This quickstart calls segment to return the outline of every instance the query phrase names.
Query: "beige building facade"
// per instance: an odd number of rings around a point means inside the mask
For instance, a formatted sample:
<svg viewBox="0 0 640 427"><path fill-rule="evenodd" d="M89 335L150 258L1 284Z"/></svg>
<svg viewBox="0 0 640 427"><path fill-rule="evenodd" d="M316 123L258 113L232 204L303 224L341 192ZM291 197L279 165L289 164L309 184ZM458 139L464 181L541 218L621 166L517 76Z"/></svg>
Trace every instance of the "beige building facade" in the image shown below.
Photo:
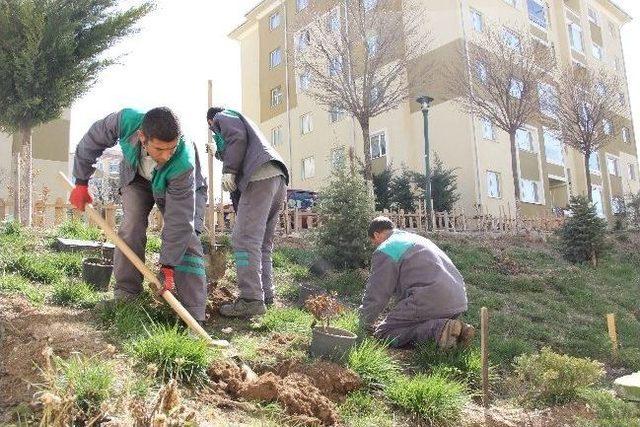
<svg viewBox="0 0 640 427"><path fill-rule="evenodd" d="M33 162L34 180L33 184L34 200L38 199L42 194L44 187L49 190L49 201L53 201L58 197L66 197L67 190L60 183L58 176L59 170L68 174L69 164L70 110L65 110L60 118L34 129L33 136ZM0 132L0 198L12 203L9 199L9 189L12 184L13 159L12 150L18 149L19 143L17 135L10 135Z"/></svg>
<svg viewBox="0 0 640 427"><path fill-rule="evenodd" d="M631 116L620 30L631 18L609 0L432 0L422 2L429 15L430 31L434 39L426 56L442 59L453 58L488 25L501 25L508 29L524 29L554 50L559 62L608 67L624 79L624 91L615 95L626 108L623 128L613 130L617 139L591 159L592 192L596 206L603 216L610 217L617 209L617 199L640 190L637 150ZM330 113L304 93L304 84L296 75L287 53L294 42L294 35L286 30L305 15L337 8L338 14L343 0L264 0L246 15L246 20L229 35L240 43L242 68L242 102L244 114L256 122L291 168L292 188L318 190L327 182L333 166L344 157L348 146L360 155L363 147L360 128L352 118ZM482 119L461 112L456 102L448 98L440 75L411 98L427 95L435 99L429 111L429 128L431 154L437 154L447 167L457 168L458 186L462 197L457 206L471 212L478 208L494 213L507 212L515 206L508 135ZM583 156L564 145L551 131L540 124L530 123L518 133L518 168L520 176L522 211L528 215L539 215L566 207L570 196L587 192ZM423 116L417 101L407 101L391 112L371 119L371 140L374 171L380 171L387 165L425 171Z"/></svg>

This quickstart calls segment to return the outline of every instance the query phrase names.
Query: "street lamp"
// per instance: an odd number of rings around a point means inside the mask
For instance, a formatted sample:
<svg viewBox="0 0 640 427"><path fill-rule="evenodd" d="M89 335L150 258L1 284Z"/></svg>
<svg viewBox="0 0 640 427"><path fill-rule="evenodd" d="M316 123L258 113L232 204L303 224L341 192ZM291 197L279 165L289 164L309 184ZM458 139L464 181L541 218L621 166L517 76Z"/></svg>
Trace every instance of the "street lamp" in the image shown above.
<svg viewBox="0 0 640 427"><path fill-rule="evenodd" d="M431 195L431 182L430 177L431 173L430 166L429 132L429 120L428 115L430 106L434 99L428 96L424 95L417 98L417 102L420 104L424 122L425 164L426 179L425 188L425 195L427 214L426 222L430 230L432 226L431 221L431 212L432 208Z"/></svg>

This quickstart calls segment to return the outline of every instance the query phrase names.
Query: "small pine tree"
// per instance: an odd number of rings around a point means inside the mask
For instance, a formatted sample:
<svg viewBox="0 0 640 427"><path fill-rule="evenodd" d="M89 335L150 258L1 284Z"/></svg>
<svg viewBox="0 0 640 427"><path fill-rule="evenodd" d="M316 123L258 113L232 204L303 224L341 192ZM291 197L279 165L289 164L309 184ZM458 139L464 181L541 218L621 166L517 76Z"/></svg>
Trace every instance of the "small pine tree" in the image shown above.
<svg viewBox="0 0 640 427"><path fill-rule="evenodd" d="M461 197L458 193L456 168L446 168L442 160L435 153L434 160L434 166L431 173L431 191L434 209L437 212L448 212L452 211L455 204ZM413 173L413 180L416 185L424 194L426 181L425 174L417 173Z"/></svg>
<svg viewBox="0 0 640 427"><path fill-rule="evenodd" d="M605 248L606 221L598 216L595 208L586 197L582 196L572 197L570 204L570 209L573 215L567 219L564 226L559 231L562 250L565 258L571 262L578 263L589 261L596 265L599 258Z"/></svg>
<svg viewBox="0 0 640 427"><path fill-rule="evenodd" d="M333 172L331 180L327 186L320 192L318 209L320 224L316 236L316 243L321 255L335 266L339 268L354 268L363 267L368 264L371 253L370 243L367 233L369 222L374 217L373 204L370 194L363 178L360 174L353 174L345 169L338 169Z"/></svg>
<svg viewBox="0 0 640 427"><path fill-rule="evenodd" d="M381 211L391 208L391 204L390 195L391 197L390 187L391 181L393 177L394 171L392 166L387 166L382 172L373 176L373 183L375 199L375 206L377 211Z"/></svg>
<svg viewBox="0 0 640 427"><path fill-rule="evenodd" d="M403 210L406 212L415 212L416 208L416 201L417 197L415 193L414 193L412 181L413 173L405 169L403 169L401 173L393 177L390 184L390 198L392 207L397 210Z"/></svg>

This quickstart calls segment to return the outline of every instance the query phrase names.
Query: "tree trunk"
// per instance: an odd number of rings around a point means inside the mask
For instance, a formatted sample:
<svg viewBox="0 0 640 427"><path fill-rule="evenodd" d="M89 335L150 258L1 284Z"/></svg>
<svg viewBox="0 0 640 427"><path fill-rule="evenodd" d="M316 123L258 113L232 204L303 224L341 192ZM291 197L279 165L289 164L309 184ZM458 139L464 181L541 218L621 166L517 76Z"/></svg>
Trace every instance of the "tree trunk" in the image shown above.
<svg viewBox="0 0 640 427"><path fill-rule="evenodd" d="M590 169L589 161L591 154L590 152L585 152L584 155L585 155L584 160L586 178L587 194L588 199L592 204L593 202L593 196L591 188L592 183Z"/></svg>
<svg viewBox="0 0 640 427"><path fill-rule="evenodd" d="M20 151L21 175L20 204L21 224L25 226L30 227L32 223L32 217L33 201L32 192L33 186L32 143L32 129L29 125L21 128L20 132L21 142Z"/></svg>
<svg viewBox="0 0 640 427"><path fill-rule="evenodd" d="M13 216L13 220L21 224L20 198L21 192L21 163L20 152L18 147L14 146L15 150L16 151L12 151L13 162L12 163L12 176Z"/></svg>
<svg viewBox="0 0 640 427"><path fill-rule="evenodd" d="M365 168L364 173L365 179L367 183L371 183L373 179L372 170L371 143L370 145L370 134L369 119L367 118L360 122L363 137L364 155L364 164Z"/></svg>
<svg viewBox="0 0 640 427"><path fill-rule="evenodd" d="M515 132L510 134L510 140L511 162L512 175L514 187L515 204L516 214L517 216L519 214L520 200L520 183L517 164L517 154L518 156L516 141L516 136Z"/></svg>

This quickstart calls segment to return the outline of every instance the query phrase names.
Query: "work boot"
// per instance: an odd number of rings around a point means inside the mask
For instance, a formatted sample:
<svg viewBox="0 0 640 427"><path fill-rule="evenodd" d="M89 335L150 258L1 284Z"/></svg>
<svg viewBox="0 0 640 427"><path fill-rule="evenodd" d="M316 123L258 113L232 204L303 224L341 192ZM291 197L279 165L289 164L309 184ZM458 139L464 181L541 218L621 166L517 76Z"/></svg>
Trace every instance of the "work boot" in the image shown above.
<svg viewBox="0 0 640 427"><path fill-rule="evenodd" d="M264 314L266 311L265 303L261 300L248 300L239 298L233 302L234 303L222 305L219 310L220 314L225 317L250 317Z"/></svg>
<svg viewBox="0 0 640 427"><path fill-rule="evenodd" d="M462 330L458 338L458 345L464 348L470 346L473 341L476 331L472 325L468 324L463 324Z"/></svg>
<svg viewBox="0 0 640 427"><path fill-rule="evenodd" d="M454 319L450 319L446 321L437 343L438 347L442 350L449 350L457 346L464 324L460 320Z"/></svg>

